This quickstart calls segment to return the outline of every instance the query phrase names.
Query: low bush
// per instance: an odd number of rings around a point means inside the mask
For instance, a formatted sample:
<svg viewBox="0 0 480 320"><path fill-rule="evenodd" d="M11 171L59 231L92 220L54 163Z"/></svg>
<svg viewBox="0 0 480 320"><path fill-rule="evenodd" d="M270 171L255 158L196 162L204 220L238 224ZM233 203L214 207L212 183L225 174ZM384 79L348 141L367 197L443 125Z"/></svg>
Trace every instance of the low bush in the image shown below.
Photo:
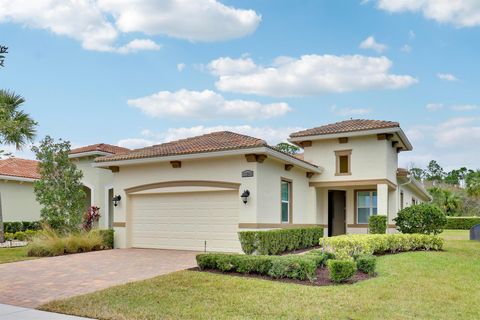
<svg viewBox="0 0 480 320"><path fill-rule="evenodd" d="M387 216L381 215L371 215L369 219L369 233L372 234L385 234L387 229Z"/></svg>
<svg viewBox="0 0 480 320"><path fill-rule="evenodd" d="M35 230L33 231L41 230L41 223L38 221L15 221L13 222L4 222L4 231L9 233L24 232L28 230Z"/></svg>
<svg viewBox="0 0 480 320"><path fill-rule="evenodd" d="M254 274L267 275L274 278L287 278L301 280L307 280L314 281L316 277L316 271L318 267L325 265L331 254L325 254L319 251L311 252L304 255L289 255L279 256L257 255L225 254L214 253L200 254L196 257L199 269L203 270L208 269L215 270L219 270L224 272L233 271L245 274Z"/></svg>
<svg viewBox="0 0 480 320"><path fill-rule="evenodd" d="M350 259L351 260L329 260L327 264L328 269L330 278L333 282L338 283L344 282L348 280L355 274L356 270L356 265L354 261Z"/></svg>
<svg viewBox="0 0 480 320"><path fill-rule="evenodd" d="M10 241L14 240L14 234L10 232L5 232L4 235L5 241Z"/></svg>
<svg viewBox="0 0 480 320"><path fill-rule="evenodd" d="M26 239L27 241L31 241L38 233L39 231L30 230L26 230L25 233Z"/></svg>
<svg viewBox="0 0 480 320"><path fill-rule="evenodd" d="M27 238L26 234L24 233L26 232L19 231L14 234L14 239L18 240L19 241L25 241Z"/></svg>
<svg viewBox="0 0 480 320"><path fill-rule="evenodd" d="M286 252L313 247L318 245L319 241L323 236L323 228L319 227L310 227L308 228L302 228L280 229L261 231L245 231L239 232L239 237L242 248L245 254L276 255Z"/></svg>
<svg viewBox="0 0 480 320"><path fill-rule="evenodd" d="M109 246L105 242L105 238L101 232L95 231L69 234L64 236L61 236L53 230L48 227L41 232L37 232L37 234L29 244L27 247L27 254L30 256L55 256L62 255L66 253L72 253L87 252L95 250L99 250L107 248Z"/></svg>
<svg viewBox="0 0 480 320"><path fill-rule="evenodd" d="M447 222L446 214L436 206L431 204L423 203L422 204L414 205L403 209L398 212L398 216L394 220L399 231L403 233L438 234L442 232Z"/></svg>
<svg viewBox="0 0 480 320"><path fill-rule="evenodd" d="M366 255L361 255L356 258L355 260L357 269L367 274L373 275L375 273L376 267L376 257L372 255L368 255L364 254Z"/></svg>
<svg viewBox="0 0 480 320"><path fill-rule="evenodd" d="M114 248L114 230L112 229L95 229L90 232L97 233L103 238L103 243L107 249L112 249Z"/></svg>
<svg viewBox="0 0 480 320"><path fill-rule="evenodd" d="M341 259L358 256L365 254L377 254L422 250L442 250L445 241L439 236L419 234L391 234L373 235L375 234L361 235L356 235L345 235L326 238L321 241L321 245L326 251L334 253L337 258Z"/></svg>
<svg viewBox="0 0 480 320"><path fill-rule="evenodd" d="M472 228L474 226L480 224L480 217L473 216L471 217L447 217L447 222L445 226L445 229L453 229L468 230Z"/></svg>

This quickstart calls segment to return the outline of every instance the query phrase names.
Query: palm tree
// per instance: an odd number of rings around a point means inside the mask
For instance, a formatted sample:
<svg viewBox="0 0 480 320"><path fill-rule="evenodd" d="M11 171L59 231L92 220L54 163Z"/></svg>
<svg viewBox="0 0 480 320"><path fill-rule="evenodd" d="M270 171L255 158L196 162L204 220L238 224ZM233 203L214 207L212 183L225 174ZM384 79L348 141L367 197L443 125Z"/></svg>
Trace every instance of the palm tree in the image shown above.
<svg viewBox="0 0 480 320"><path fill-rule="evenodd" d="M36 135L36 128L37 124L29 115L19 108L25 101L24 97L7 90L0 90L0 143L6 145L14 145L17 150L19 150L26 146L29 142L33 142ZM3 218L0 197L0 243L4 243L4 231ZM4 153L1 150L0 153Z"/></svg>

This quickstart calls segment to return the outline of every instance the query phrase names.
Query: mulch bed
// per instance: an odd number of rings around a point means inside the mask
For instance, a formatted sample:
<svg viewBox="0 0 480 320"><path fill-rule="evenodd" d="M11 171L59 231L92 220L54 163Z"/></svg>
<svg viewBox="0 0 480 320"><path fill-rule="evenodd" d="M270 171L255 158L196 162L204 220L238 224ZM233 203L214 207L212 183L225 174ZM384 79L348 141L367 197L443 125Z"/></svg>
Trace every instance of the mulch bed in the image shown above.
<svg viewBox="0 0 480 320"><path fill-rule="evenodd" d="M329 277L329 272L326 267L322 267L317 270L317 278L313 283L308 280L304 280L304 281L286 278L279 279L275 279L265 275L251 274L244 274L236 272L224 272L217 270L200 270L198 267L187 269L191 271L202 272L206 272L216 274L228 275L233 276L239 277L261 279L271 281L290 283L312 286L321 286L340 285L331 281ZM372 278L375 275L366 274L358 270L355 275L349 280L341 284L354 284L354 283Z"/></svg>

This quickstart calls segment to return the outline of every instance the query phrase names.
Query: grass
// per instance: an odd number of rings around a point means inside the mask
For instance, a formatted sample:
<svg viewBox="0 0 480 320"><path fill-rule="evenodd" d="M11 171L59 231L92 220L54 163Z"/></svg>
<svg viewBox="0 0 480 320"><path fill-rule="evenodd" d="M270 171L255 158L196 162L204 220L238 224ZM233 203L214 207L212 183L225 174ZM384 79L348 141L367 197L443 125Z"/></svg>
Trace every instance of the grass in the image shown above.
<svg viewBox="0 0 480 320"><path fill-rule="evenodd" d="M28 257L27 255L27 251L26 247L19 247L15 248L0 248L0 264L32 259L36 258L34 257Z"/></svg>
<svg viewBox="0 0 480 320"><path fill-rule="evenodd" d="M378 277L351 285L316 287L282 283L263 280L189 271L184 271L115 287L89 294L49 303L40 308L44 310L102 319L195 319L256 318L355 319L479 319L480 282L474 279L480 279L480 242L447 240L445 252L415 252L381 256L378 260ZM443 235L448 238L461 236L456 232L447 232Z"/></svg>
<svg viewBox="0 0 480 320"><path fill-rule="evenodd" d="M469 230L444 230L440 235L446 240L469 240Z"/></svg>

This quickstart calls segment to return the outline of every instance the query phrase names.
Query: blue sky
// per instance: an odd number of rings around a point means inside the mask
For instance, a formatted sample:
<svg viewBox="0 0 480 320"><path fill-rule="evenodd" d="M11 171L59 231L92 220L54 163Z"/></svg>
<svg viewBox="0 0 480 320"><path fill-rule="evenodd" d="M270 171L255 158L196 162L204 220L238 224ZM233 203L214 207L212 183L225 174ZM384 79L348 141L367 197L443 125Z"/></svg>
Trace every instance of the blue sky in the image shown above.
<svg viewBox="0 0 480 320"><path fill-rule="evenodd" d="M414 0L284 1L280 0L232 1L197 0L133 1L95 0L65 1L41 0L37 2L0 0L0 44L10 47L5 68L0 69L0 87L13 90L26 98L25 109L39 122L38 138L48 135L69 140L76 146L102 142L137 147L221 129L226 129L256 136L273 143L283 140L293 131L351 118L381 119L399 121L414 145L414 151L401 154L401 165L422 165L435 158L447 169L459 166L479 167L480 150L474 146L480 141L480 66L478 62L480 27L480 5L468 0L458 0L456 7L446 0ZM18 156L32 157L30 152L17 152Z"/></svg>

